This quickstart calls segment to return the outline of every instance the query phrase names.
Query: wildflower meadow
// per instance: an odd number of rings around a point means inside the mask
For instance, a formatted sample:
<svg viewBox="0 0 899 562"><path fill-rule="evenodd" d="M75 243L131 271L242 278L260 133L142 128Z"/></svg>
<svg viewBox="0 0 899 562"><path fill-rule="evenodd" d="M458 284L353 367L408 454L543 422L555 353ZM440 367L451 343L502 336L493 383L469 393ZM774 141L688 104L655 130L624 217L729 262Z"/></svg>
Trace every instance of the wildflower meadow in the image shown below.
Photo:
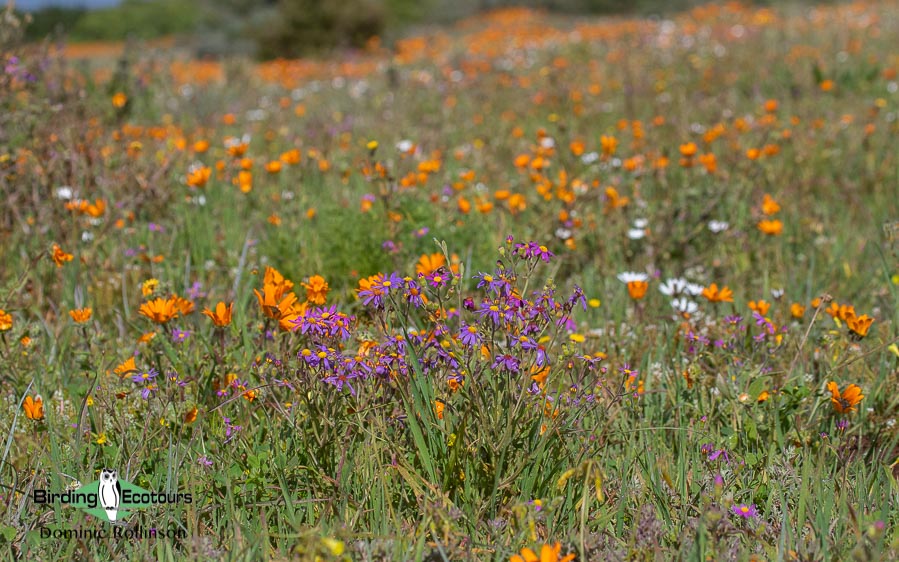
<svg viewBox="0 0 899 562"><path fill-rule="evenodd" d="M18 40L23 23L7 10L0 28L3 70L0 76L0 384L0 553L23 560L314 560L318 561L883 560L899 558L899 121L899 4L892 0L811 5L709 4L661 17L585 17L508 7L330 55L263 62L195 57L170 44L133 42L101 48Z"/></svg>

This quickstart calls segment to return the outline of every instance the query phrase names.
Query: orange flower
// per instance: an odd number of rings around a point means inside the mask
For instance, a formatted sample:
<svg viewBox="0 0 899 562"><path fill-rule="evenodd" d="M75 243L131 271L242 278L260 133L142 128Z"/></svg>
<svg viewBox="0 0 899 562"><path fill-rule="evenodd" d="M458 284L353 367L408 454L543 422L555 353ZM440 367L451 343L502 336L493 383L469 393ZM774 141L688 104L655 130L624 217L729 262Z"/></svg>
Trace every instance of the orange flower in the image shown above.
<svg viewBox="0 0 899 562"><path fill-rule="evenodd" d="M798 303L795 302L791 304L790 310L792 318L801 319L805 312L805 307Z"/></svg>
<svg viewBox="0 0 899 562"><path fill-rule="evenodd" d="M202 140L198 140L194 143L192 148L194 152L200 153L204 153L208 150L210 145L209 141L200 139Z"/></svg>
<svg viewBox="0 0 899 562"><path fill-rule="evenodd" d="M438 419L443 419L444 415L445 405L445 401L439 398L435 400L435 412Z"/></svg>
<svg viewBox="0 0 899 562"><path fill-rule="evenodd" d="M847 413L855 411L857 406L864 397L861 393L860 387L854 384L848 385L841 395L838 385L832 381L828 383L827 388L832 393L831 400L834 408L837 413Z"/></svg>
<svg viewBox="0 0 899 562"><path fill-rule="evenodd" d="M201 165L194 165L189 168L186 178L188 186L193 187L200 188L206 185L211 176L211 168Z"/></svg>
<svg viewBox="0 0 899 562"><path fill-rule="evenodd" d="M539 557L531 548L523 548L519 554L511 555L510 562L569 562L575 559L575 554L571 553L561 557L561 544L557 542L553 545L545 544L541 546Z"/></svg>
<svg viewBox="0 0 899 562"><path fill-rule="evenodd" d="M183 419L185 423L193 423L197 419L198 409L195 405L194 407L187 411L184 415Z"/></svg>
<svg viewBox="0 0 899 562"><path fill-rule="evenodd" d="M64 252L58 245L54 244L52 250L52 254L51 259L56 263L57 267L61 268L64 264L66 262L72 261L74 255Z"/></svg>
<svg viewBox="0 0 899 562"><path fill-rule="evenodd" d="M121 92L116 92L112 97L112 103L114 107L119 108L123 108L126 104L128 100L127 96Z"/></svg>
<svg viewBox="0 0 899 562"><path fill-rule="evenodd" d="M10 330L13 326L13 319L11 314L0 308L0 332L4 332Z"/></svg>
<svg viewBox="0 0 899 562"><path fill-rule="evenodd" d="M870 327L873 323L874 319L865 314L857 317L854 315L846 320L848 328L853 336L860 339L866 336Z"/></svg>
<svg viewBox="0 0 899 562"><path fill-rule="evenodd" d="M133 356L128 359L116 367L113 372L121 378L123 378L137 371L136 362Z"/></svg>
<svg viewBox="0 0 899 562"><path fill-rule="evenodd" d="M285 293L279 286L271 284L264 284L262 292L254 289L254 293L256 296L264 315L275 320L281 319L284 314L291 310L297 300L296 295L292 292Z"/></svg>
<svg viewBox="0 0 899 562"><path fill-rule="evenodd" d="M778 235L782 234L783 230L783 223L779 220L771 220L765 219L760 221L757 225L758 229L765 234L770 235Z"/></svg>
<svg viewBox="0 0 899 562"><path fill-rule="evenodd" d="M159 297L141 305L139 309L139 313L154 322L160 324L164 324L177 316L178 312L176 309L176 298L165 298Z"/></svg>
<svg viewBox="0 0 899 562"><path fill-rule="evenodd" d="M23 403L23 407L26 417L29 419L37 421L44 419L44 414L42 396L37 395L33 398L27 395Z"/></svg>
<svg viewBox="0 0 899 562"><path fill-rule="evenodd" d="M278 160L267 162L264 166L267 172L271 174L276 174L280 172L282 168L282 163Z"/></svg>
<svg viewBox="0 0 899 562"><path fill-rule="evenodd" d="M446 266L446 260L444 255L438 252L429 255L425 254L421 256L415 268L417 274L426 276L432 273L441 267Z"/></svg>
<svg viewBox="0 0 899 562"><path fill-rule="evenodd" d="M325 304L327 295L330 289L326 280L321 275L315 275L309 278L309 283L305 283L301 284L306 288L306 297L307 301L317 305L321 305Z"/></svg>
<svg viewBox="0 0 899 562"><path fill-rule="evenodd" d="M681 154L685 158L691 158L697 154L698 148L696 144L692 142L688 142L680 145L679 149Z"/></svg>
<svg viewBox="0 0 899 562"><path fill-rule="evenodd" d="M610 156L615 154L618 145L618 141L616 137L612 136L602 135L600 139L601 150L604 155Z"/></svg>
<svg viewBox="0 0 899 562"><path fill-rule="evenodd" d="M649 281L631 281L627 283L627 289L629 294L632 299L637 300L643 299L648 289Z"/></svg>
<svg viewBox="0 0 899 562"><path fill-rule="evenodd" d="M835 82L834 81L830 79L826 79L820 83L820 89L825 92L828 92L833 90L835 86Z"/></svg>
<svg viewBox="0 0 899 562"><path fill-rule="evenodd" d="M752 311L756 312L762 316L766 316L770 308L771 304L764 300L757 301L749 301L748 306Z"/></svg>
<svg viewBox="0 0 899 562"><path fill-rule="evenodd" d="M761 209L764 214L769 216L773 215L777 213L781 210L781 206L768 194L764 194L763 200Z"/></svg>
<svg viewBox="0 0 899 562"><path fill-rule="evenodd" d="M70 309L69 314L75 323L79 324L86 323L91 317L92 313L92 309L88 307L83 308L71 310Z"/></svg>
<svg viewBox="0 0 899 562"><path fill-rule="evenodd" d="M708 288L703 289L702 294L705 298L711 302L733 302L733 293L728 287L724 286L720 289L718 287L716 283L712 283Z"/></svg>
<svg viewBox="0 0 899 562"><path fill-rule="evenodd" d="M294 283L283 276L279 271L272 267L267 266L264 272L263 283L266 284L274 285L278 292L276 297L278 301L284 293L294 287Z"/></svg>
<svg viewBox="0 0 899 562"><path fill-rule="evenodd" d="M180 315L185 316L191 313L195 310L195 304L191 301L185 298L173 294L171 298L175 300L174 306L177 311Z"/></svg>
<svg viewBox="0 0 899 562"><path fill-rule="evenodd" d="M227 326L231 323L233 310L233 302L226 306L224 302L220 301L216 305L214 312L209 310L208 308L203 310L202 313L210 318L216 327L223 327Z"/></svg>

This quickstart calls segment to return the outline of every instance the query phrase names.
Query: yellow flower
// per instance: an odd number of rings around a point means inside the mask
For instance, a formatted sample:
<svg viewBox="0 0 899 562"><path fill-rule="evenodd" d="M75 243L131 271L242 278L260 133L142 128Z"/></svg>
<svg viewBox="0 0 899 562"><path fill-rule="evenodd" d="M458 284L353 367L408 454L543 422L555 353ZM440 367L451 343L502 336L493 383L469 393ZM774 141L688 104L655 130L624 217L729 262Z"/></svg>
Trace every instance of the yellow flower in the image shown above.
<svg viewBox="0 0 899 562"><path fill-rule="evenodd" d="M44 414L42 396L37 395L33 398L27 395L23 403L23 407L26 417L29 419L37 421L44 419Z"/></svg>
<svg viewBox="0 0 899 562"><path fill-rule="evenodd" d="M75 323L80 324L88 322L91 317L92 313L92 309L88 307L84 307L86 308L70 310L69 314Z"/></svg>
<svg viewBox="0 0 899 562"><path fill-rule="evenodd" d="M841 394L839 388L836 382L830 381L827 386L832 395L831 400L834 408L837 413L848 413L856 410L856 407L864 397L861 393L860 387L854 384L849 384Z"/></svg>
<svg viewBox="0 0 899 562"><path fill-rule="evenodd" d="M216 327L224 327L229 325L232 321L233 303L226 305L224 302L220 301L216 304L215 310L204 309L202 313L210 318Z"/></svg>
<svg viewBox="0 0 899 562"><path fill-rule="evenodd" d="M141 291L143 296L145 297L153 294L159 285L159 279L152 278L143 282L141 286Z"/></svg>

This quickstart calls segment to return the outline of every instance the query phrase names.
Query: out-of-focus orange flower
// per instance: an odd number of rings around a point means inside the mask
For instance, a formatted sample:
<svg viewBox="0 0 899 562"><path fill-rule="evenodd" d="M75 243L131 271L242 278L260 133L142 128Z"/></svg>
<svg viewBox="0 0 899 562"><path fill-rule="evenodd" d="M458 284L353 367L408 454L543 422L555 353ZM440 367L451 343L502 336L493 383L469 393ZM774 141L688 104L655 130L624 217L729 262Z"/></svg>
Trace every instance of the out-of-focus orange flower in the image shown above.
<svg viewBox="0 0 899 562"><path fill-rule="evenodd" d="M758 230L767 235L780 235L783 231L783 224L780 220L774 219L765 219L758 222L757 226Z"/></svg>
<svg viewBox="0 0 899 562"><path fill-rule="evenodd" d="M733 292L726 286L724 286L719 289L716 283L712 283L709 287L703 289L702 294L705 298L711 302L733 302Z"/></svg>
<svg viewBox="0 0 899 562"><path fill-rule="evenodd" d="M122 92L116 92L112 97L112 103L114 107L121 109L126 105L128 100L127 95Z"/></svg>
<svg viewBox="0 0 899 562"><path fill-rule="evenodd" d="M645 295L648 289L649 281L631 281L627 283L627 289L630 297L634 300L641 300Z"/></svg>
<svg viewBox="0 0 899 562"><path fill-rule="evenodd" d="M445 257L442 253L436 252L438 253L426 254L422 255L415 267L416 272L417 274L426 276L432 273L441 267L446 266L446 261Z"/></svg>
<svg viewBox="0 0 899 562"><path fill-rule="evenodd" d="M189 168L186 178L187 186L199 188L204 187L210 178L212 170L208 167L203 165L194 165Z"/></svg>
<svg viewBox="0 0 899 562"><path fill-rule="evenodd" d="M791 304L790 310L792 318L801 319L805 312L805 307L799 303L795 302Z"/></svg>
<svg viewBox="0 0 899 562"><path fill-rule="evenodd" d="M769 216L773 215L777 213L781 210L781 206L768 194L764 194L763 200L761 209L764 214Z"/></svg>
<svg viewBox="0 0 899 562"><path fill-rule="evenodd" d="M561 544L557 542L553 545L545 544L541 546L539 555L533 550L529 548L523 548L519 554L512 555L509 562L569 562L575 559L576 555L573 553L565 555L561 555Z"/></svg>
<svg viewBox="0 0 899 562"><path fill-rule="evenodd" d="M61 268L66 262L72 261L74 255L64 252L58 245L54 244L52 248L52 253L51 257L54 262L57 266Z"/></svg>
<svg viewBox="0 0 899 562"><path fill-rule="evenodd" d="M85 323L89 321L92 315L92 308L87 307L79 309L74 309L69 311L69 314L75 323L80 324Z"/></svg>
<svg viewBox="0 0 899 562"><path fill-rule="evenodd" d="M766 316L770 308L771 304L764 300L757 301L750 301L747 306L753 311L764 317Z"/></svg>

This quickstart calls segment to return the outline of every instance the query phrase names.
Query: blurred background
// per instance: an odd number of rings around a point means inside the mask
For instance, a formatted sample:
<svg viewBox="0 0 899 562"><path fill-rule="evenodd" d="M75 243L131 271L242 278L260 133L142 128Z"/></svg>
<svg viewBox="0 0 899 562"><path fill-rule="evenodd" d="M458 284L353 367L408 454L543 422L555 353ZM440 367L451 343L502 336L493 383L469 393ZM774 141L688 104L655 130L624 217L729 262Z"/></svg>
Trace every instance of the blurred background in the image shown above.
<svg viewBox="0 0 899 562"><path fill-rule="evenodd" d="M456 21L484 11L510 7L527 7L565 14L664 14L690 8L703 3L699 0L338 0L17 0L12 2L17 12L26 18L26 38L33 41L63 39L72 43L84 42L169 39L203 57L242 55L261 59L286 58L319 54L335 48L361 48L375 36L386 46L393 40L419 27Z"/></svg>

